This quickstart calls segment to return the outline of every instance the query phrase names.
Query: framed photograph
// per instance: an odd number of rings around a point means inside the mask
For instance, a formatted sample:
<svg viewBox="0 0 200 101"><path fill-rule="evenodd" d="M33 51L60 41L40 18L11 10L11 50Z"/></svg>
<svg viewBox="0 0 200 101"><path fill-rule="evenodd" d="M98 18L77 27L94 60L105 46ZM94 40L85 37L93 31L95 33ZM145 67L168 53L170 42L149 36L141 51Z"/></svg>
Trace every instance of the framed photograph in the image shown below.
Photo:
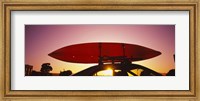
<svg viewBox="0 0 200 101"><path fill-rule="evenodd" d="M199 14L199 1L187 1L181 2L145 1L123 1L119 0L110 2L104 1L65 1L55 2L51 1L29 2L20 1L18 2L14 0L13 2L1 1L2 9L2 21L1 42L2 46L1 51L1 78L2 98L8 99L21 98L19 99L34 98L38 98L45 99L65 97L74 100L81 100L94 99L103 100L107 99L112 100L119 98L119 100L146 100L147 97L150 100L162 100L166 98L172 98L175 100L199 100L198 91L199 93L198 56L198 27L200 19L198 18Z"/></svg>

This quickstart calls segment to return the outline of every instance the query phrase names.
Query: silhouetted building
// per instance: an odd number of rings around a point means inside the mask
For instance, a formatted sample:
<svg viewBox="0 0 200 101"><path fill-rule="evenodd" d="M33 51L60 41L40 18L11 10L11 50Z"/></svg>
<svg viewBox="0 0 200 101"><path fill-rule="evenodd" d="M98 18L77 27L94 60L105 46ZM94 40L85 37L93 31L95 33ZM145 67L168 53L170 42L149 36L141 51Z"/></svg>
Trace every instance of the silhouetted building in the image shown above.
<svg viewBox="0 0 200 101"><path fill-rule="evenodd" d="M33 66L26 64L25 65L25 76L29 76L33 74L32 73Z"/></svg>

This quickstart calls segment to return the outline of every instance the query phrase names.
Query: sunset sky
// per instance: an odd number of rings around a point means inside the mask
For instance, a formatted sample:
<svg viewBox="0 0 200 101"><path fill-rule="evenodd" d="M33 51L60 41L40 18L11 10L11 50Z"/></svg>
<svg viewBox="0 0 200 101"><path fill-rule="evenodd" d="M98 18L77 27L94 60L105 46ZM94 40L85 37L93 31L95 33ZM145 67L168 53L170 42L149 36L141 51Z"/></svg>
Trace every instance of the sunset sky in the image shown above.
<svg viewBox="0 0 200 101"><path fill-rule="evenodd" d="M96 42L109 42L126 43L139 45L150 48L157 51L160 51L162 54L156 57L149 59L141 61L133 62L134 63L142 65L161 73L167 73L170 69L174 69L175 65L173 57L173 54L175 54L175 25L108 25L110 24L104 25L99 24L95 25L25 25L25 64L33 65L33 70L40 71L41 65L43 63L50 63L53 68L52 73L59 73L64 70L70 70L74 73L80 71L96 64L89 64L71 63L58 60L47 55L60 48L70 45L83 43Z"/></svg>

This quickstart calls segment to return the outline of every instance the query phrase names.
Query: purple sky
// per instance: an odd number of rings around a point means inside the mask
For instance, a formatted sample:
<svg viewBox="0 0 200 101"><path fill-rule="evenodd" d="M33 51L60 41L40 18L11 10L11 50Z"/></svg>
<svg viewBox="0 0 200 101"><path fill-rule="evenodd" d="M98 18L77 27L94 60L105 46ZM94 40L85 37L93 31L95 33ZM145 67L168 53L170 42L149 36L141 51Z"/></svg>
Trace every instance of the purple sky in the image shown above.
<svg viewBox="0 0 200 101"><path fill-rule="evenodd" d="M175 53L175 25L25 25L25 64L29 64L34 66L33 69L39 71L42 63L46 63L48 62L52 64L53 70L52 72L56 72L58 73L64 69L66 70L70 69L74 73L96 64L78 64L65 62L52 58L48 54L58 49L68 45L76 44L80 43L97 42L117 42L135 44L150 48L161 52L161 55L147 60L142 61L134 62L135 63L146 66L154 70L159 72L166 73L175 66L173 58L173 54Z"/></svg>

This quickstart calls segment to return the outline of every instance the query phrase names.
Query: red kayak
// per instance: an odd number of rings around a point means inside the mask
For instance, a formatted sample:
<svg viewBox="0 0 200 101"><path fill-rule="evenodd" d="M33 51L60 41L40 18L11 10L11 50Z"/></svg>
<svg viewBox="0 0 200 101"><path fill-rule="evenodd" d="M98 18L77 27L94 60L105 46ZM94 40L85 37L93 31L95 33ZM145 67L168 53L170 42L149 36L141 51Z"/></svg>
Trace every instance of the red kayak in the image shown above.
<svg viewBox="0 0 200 101"><path fill-rule="evenodd" d="M49 54L48 55L59 60L76 63L98 63L100 57L108 57L106 58L113 57L124 57L130 60L131 61L136 61L148 59L155 57L161 54L161 52L145 47L137 45L132 44L120 43L113 43L105 42L102 42L98 43L89 43L77 44L64 47L57 50ZM115 58L115 62L121 62L121 60Z"/></svg>

